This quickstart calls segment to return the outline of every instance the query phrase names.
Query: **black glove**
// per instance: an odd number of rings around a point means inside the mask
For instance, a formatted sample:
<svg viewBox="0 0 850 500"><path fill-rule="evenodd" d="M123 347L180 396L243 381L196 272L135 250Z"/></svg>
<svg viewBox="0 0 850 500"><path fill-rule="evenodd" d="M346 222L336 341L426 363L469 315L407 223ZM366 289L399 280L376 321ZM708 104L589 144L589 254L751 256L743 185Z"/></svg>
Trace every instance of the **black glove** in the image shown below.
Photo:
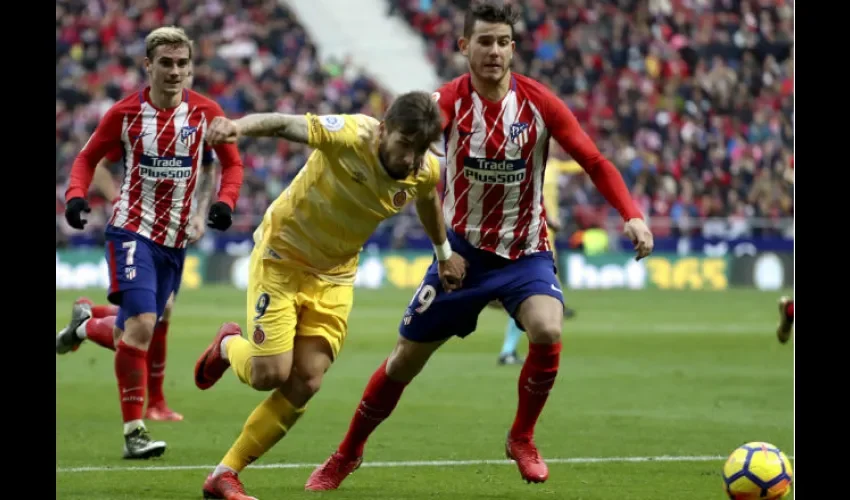
<svg viewBox="0 0 850 500"><path fill-rule="evenodd" d="M75 197L68 201L65 208L65 216L66 220L70 226L76 229L83 230L88 221L81 218L81 212L90 213L91 210L87 201L83 198L79 197Z"/></svg>
<svg viewBox="0 0 850 500"><path fill-rule="evenodd" d="M232 210L226 203L219 201L212 205L209 210L207 222L208 227L222 231L228 230L232 223Z"/></svg>

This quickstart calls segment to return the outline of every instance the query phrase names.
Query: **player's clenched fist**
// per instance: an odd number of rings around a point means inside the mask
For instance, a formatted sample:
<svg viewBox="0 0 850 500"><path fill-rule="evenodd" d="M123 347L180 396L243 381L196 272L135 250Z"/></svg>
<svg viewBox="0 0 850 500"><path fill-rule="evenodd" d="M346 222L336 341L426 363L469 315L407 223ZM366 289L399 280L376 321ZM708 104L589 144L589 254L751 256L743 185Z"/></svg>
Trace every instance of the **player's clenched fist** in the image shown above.
<svg viewBox="0 0 850 500"><path fill-rule="evenodd" d="M206 134L206 142L213 146L228 143L235 143L238 139L240 132L238 125L233 121L221 116L214 118L210 124Z"/></svg>
<svg viewBox="0 0 850 500"><path fill-rule="evenodd" d="M449 292L461 288L463 280L465 276L467 267L467 262L462 256L455 252L453 252L448 259L442 261L438 260L438 271L441 282L445 291Z"/></svg>
<svg viewBox="0 0 850 500"><path fill-rule="evenodd" d="M66 220L70 226L76 229L83 230L88 221L82 218L80 213L90 213L91 211L88 203L84 198L76 197L67 202L65 210L65 216Z"/></svg>
<svg viewBox="0 0 850 500"><path fill-rule="evenodd" d="M636 260L639 260L650 255L653 250L654 244L653 236L643 219L634 218L627 221L624 228L624 233L634 244L634 249L636 252Z"/></svg>

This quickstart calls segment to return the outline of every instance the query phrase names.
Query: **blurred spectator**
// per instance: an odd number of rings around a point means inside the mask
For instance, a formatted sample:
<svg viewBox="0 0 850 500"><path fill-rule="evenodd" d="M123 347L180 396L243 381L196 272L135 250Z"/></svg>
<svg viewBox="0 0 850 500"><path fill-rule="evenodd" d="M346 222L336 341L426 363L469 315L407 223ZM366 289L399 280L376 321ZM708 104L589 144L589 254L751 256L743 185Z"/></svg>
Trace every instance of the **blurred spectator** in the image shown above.
<svg viewBox="0 0 850 500"><path fill-rule="evenodd" d="M516 0L524 16L518 25L513 69L537 79L562 96L603 153L618 166L658 236L692 233L701 229L700 219L714 216L727 234L746 235L780 231L780 219L793 216L793 0ZM457 39L463 31L463 10L470 2L458 0L433 0L425 10L419 0L388 0L402 17L427 40L429 56L445 81L466 72L466 62L457 49ZM561 201L574 229L590 227L612 214L585 175L562 184ZM570 230L560 232L568 240Z"/></svg>
<svg viewBox="0 0 850 500"><path fill-rule="evenodd" d="M309 38L288 9L276 0L56 0L56 114L57 246L62 245L73 232L64 221L64 190L73 160L109 106L126 95L146 85L142 62L144 57L144 36L158 26L175 24L184 28L195 43L194 66L194 88L217 101L230 118L251 112L328 113L364 113L381 117L388 101L388 94L346 61L320 62ZM292 179L309 152L306 147L272 139L246 140L240 141L240 150L247 169L244 185L231 231L250 233L269 204ZM111 210L109 203L92 193L92 210L86 230L94 237L99 236ZM116 177L123 172L123 165L113 165Z"/></svg>

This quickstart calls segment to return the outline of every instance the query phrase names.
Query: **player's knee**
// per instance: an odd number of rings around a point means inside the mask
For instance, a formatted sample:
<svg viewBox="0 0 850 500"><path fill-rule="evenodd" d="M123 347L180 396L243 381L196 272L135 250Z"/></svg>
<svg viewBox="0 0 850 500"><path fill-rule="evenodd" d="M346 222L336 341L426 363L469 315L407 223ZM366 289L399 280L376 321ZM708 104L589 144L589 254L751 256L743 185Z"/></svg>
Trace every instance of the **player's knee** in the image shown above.
<svg viewBox="0 0 850 500"><path fill-rule="evenodd" d="M290 376L290 366L277 356L271 357L256 357L252 358L252 368L250 376L251 380L251 385L255 390L266 391L282 388Z"/></svg>
<svg viewBox="0 0 850 500"><path fill-rule="evenodd" d="M530 343L541 344L554 344L560 342L562 330L560 322L556 323L548 322L539 322L526 327L526 329Z"/></svg>
<svg viewBox="0 0 850 500"><path fill-rule="evenodd" d="M423 368L432 354L443 342L424 343L414 342L401 337L387 360L386 367L386 372L389 377L394 380L404 382L410 382Z"/></svg>
<svg viewBox="0 0 850 500"><path fill-rule="evenodd" d="M126 319L124 323L123 333L120 338L128 345L141 349L146 350L150 343L156 322L156 313L143 313Z"/></svg>
<svg viewBox="0 0 850 500"><path fill-rule="evenodd" d="M301 383L301 387L307 398L314 396L320 390L323 379L323 374L317 373L300 374L299 372L298 377Z"/></svg>
<svg viewBox="0 0 850 500"><path fill-rule="evenodd" d="M169 298L165 306L162 317L162 321L170 321L170 316L171 316L174 303L174 295L172 294Z"/></svg>

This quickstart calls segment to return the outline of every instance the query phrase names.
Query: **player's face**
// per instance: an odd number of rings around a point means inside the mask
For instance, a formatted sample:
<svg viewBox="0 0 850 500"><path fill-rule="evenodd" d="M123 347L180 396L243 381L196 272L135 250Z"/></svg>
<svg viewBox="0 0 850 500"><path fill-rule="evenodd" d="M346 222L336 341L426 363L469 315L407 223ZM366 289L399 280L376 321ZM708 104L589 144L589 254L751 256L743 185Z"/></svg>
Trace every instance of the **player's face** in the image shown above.
<svg viewBox="0 0 850 500"><path fill-rule="evenodd" d="M151 87L157 91L169 94L176 94L181 92L191 84L190 75L192 67L188 47L181 45L165 45L157 47L154 52L153 60L146 58L145 63L150 79Z"/></svg>
<svg viewBox="0 0 850 500"><path fill-rule="evenodd" d="M508 72L515 47L515 43L512 38L511 27L507 24L483 22L479 20L474 23L473 34L468 38L461 38L458 43L461 52L468 60L470 72L478 78L489 82L496 83L502 80Z"/></svg>
<svg viewBox="0 0 850 500"><path fill-rule="evenodd" d="M382 123L382 138L379 147L379 153L381 160L388 172L393 178L402 179L407 178L421 161L428 147L423 147L414 143L410 138L403 135L398 131L389 132L384 128Z"/></svg>

